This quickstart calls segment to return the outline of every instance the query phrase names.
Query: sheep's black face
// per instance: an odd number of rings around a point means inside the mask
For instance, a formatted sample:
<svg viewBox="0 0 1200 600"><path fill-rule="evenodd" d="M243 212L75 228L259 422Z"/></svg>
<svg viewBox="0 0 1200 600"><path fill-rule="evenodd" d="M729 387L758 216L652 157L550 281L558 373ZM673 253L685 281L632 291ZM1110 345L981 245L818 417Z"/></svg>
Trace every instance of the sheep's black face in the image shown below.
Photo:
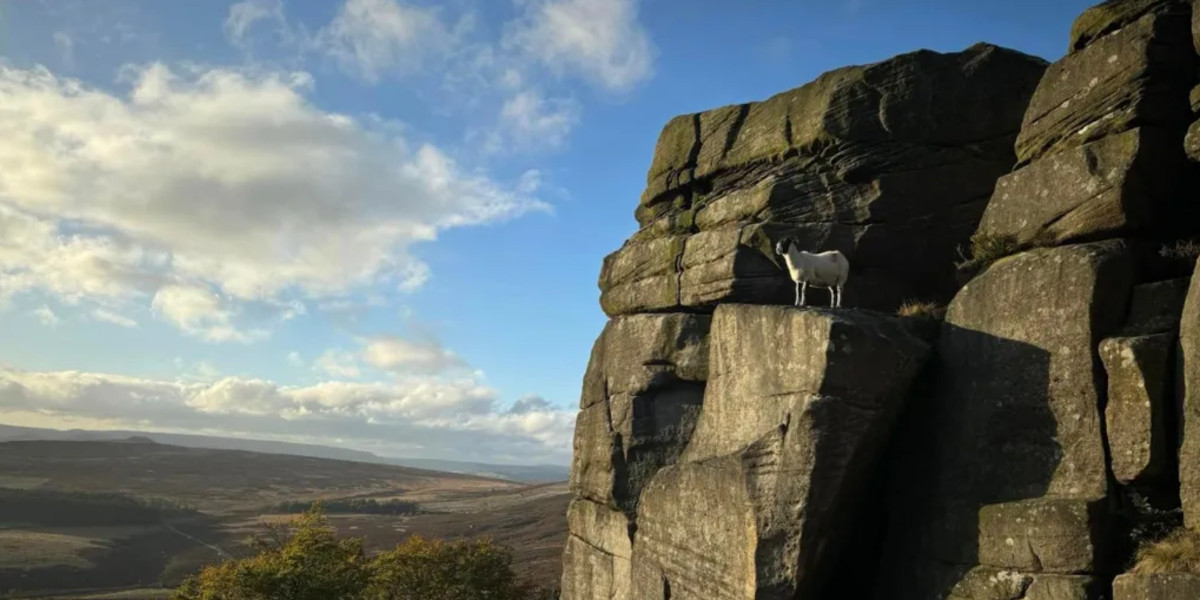
<svg viewBox="0 0 1200 600"><path fill-rule="evenodd" d="M778 241L775 246L775 254L782 255L786 253L786 241Z"/></svg>

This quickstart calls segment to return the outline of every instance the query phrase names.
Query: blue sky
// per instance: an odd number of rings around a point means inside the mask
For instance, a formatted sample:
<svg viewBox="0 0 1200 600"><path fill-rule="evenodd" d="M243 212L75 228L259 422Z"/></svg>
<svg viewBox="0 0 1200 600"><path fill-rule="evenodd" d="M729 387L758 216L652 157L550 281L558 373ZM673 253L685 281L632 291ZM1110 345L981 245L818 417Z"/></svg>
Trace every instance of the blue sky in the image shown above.
<svg viewBox="0 0 1200 600"><path fill-rule="evenodd" d="M0 0L0 332L0 422L55 427L114 427L213 433L334 444L393 455L521 463L568 462L575 406L591 343L604 324L596 282L601 260L635 230L633 215L660 128L673 115L768 97L839 66L872 62L920 48L954 52L982 40L1056 60L1065 51L1070 24L1088 2L989 2L881 0L712 2L609 0L250 0L230 2Z"/></svg>

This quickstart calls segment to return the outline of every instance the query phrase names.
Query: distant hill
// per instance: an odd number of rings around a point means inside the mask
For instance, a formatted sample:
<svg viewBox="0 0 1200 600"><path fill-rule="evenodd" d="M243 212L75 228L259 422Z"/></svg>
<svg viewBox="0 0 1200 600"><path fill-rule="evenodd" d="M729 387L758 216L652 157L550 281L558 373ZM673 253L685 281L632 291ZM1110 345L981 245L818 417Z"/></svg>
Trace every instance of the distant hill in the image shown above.
<svg viewBox="0 0 1200 600"><path fill-rule="evenodd" d="M45 440L54 441L89 441L138 439L183 447L219 449L300 456L408 467L502 479L525 483L542 483L564 481L568 478L569 468L564 465L503 465L434 459L415 459L379 456L373 453L329 446L267 440L258 440L213 436L120 430L63 430L14 426L0 424L0 442Z"/></svg>
<svg viewBox="0 0 1200 600"><path fill-rule="evenodd" d="M520 488L523 484L477 476L392 465L248 451L187 447L127 438L114 440L29 440L0 442L0 487L81 492L115 492L141 498L163 499L208 511L237 511L261 508L281 501L400 493L426 489L485 492Z"/></svg>

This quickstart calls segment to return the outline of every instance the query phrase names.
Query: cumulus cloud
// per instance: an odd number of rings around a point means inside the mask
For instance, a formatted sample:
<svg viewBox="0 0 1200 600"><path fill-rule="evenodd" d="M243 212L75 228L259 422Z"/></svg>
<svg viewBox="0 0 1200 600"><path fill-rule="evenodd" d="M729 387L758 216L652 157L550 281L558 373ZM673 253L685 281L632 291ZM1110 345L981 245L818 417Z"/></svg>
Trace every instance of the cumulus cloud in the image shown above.
<svg viewBox="0 0 1200 600"><path fill-rule="evenodd" d="M443 347L435 340L410 341L396 336L379 336L368 341L362 351L362 358L368 364L380 370L398 373L418 373L431 374L438 373L454 368L465 367L466 363L459 357Z"/></svg>
<svg viewBox="0 0 1200 600"><path fill-rule="evenodd" d="M624 92L652 76L655 51L647 33L637 18L637 0L517 0L524 9L524 17L511 26L505 37L505 43L560 74L576 73L610 91Z"/></svg>
<svg viewBox="0 0 1200 600"><path fill-rule="evenodd" d="M125 94L115 94L55 75L45 69L0 68L0 169L0 299L27 291L46 291L71 304L98 297L119 302L152 300L160 314L186 331L206 339L244 341L248 334L233 327L231 309L203 298L193 289L209 289L231 302L285 303L296 296L339 297L372 284L412 290L429 276L427 267L408 252L412 244L435 239L441 230L503 220L548 207L532 196L535 190L498 184L482 174L465 171L443 151L429 144L409 144L393 123L324 112L305 99L314 82L307 73L215 68L177 71L158 63L124 70Z"/></svg>
<svg viewBox="0 0 1200 600"><path fill-rule="evenodd" d="M471 378L451 379L413 376L391 384L330 382L304 387L284 386L265 380L229 378L200 382L170 382L74 371L36 372L0 369L0 415L15 423L36 415L39 423L69 422L74 426L96 425L164 430L183 429L265 437L298 436L318 443L339 440L345 445L401 454L472 460L566 463L570 458L574 411L555 410L544 404L528 403L525 411L498 411L496 393Z"/></svg>
<svg viewBox="0 0 1200 600"><path fill-rule="evenodd" d="M545 398L535 395L528 395L517 399L508 411L511 414L527 414L547 411L551 409L551 405Z"/></svg>
<svg viewBox="0 0 1200 600"><path fill-rule="evenodd" d="M218 295L211 291L200 287L172 284L161 287L156 293L151 303L153 310L186 333L208 341L220 342L227 341L249 342L264 338L267 333L263 330L239 331L233 324L233 312L223 304Z"/></svg>

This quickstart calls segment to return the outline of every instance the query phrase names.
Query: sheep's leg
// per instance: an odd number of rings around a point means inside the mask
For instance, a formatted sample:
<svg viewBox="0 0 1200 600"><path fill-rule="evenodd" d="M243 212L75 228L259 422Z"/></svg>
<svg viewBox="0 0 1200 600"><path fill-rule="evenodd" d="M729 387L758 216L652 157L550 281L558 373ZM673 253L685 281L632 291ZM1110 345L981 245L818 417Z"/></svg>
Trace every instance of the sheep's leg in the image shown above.
<svg viewBox="0 0 1200 600"><path fill-rule="evenodd" d="M831 308L835 307L836 294L834 286L830 286L826 288L830 294L830 306Z"/></svg>
<svg viewBox="0 0 1200 600"><path fill-rule="evenodd" d="M839 284L836 288L836 305L839 309L841 307L842 297L842 288Z"/></svg>
<svg viewBox="0 0 1200 600"><path fill-rule="evenodd" d="M806 306L806 291L808 286L807 282L801 282L801 289L800 302L797 306Z"/></svg>

